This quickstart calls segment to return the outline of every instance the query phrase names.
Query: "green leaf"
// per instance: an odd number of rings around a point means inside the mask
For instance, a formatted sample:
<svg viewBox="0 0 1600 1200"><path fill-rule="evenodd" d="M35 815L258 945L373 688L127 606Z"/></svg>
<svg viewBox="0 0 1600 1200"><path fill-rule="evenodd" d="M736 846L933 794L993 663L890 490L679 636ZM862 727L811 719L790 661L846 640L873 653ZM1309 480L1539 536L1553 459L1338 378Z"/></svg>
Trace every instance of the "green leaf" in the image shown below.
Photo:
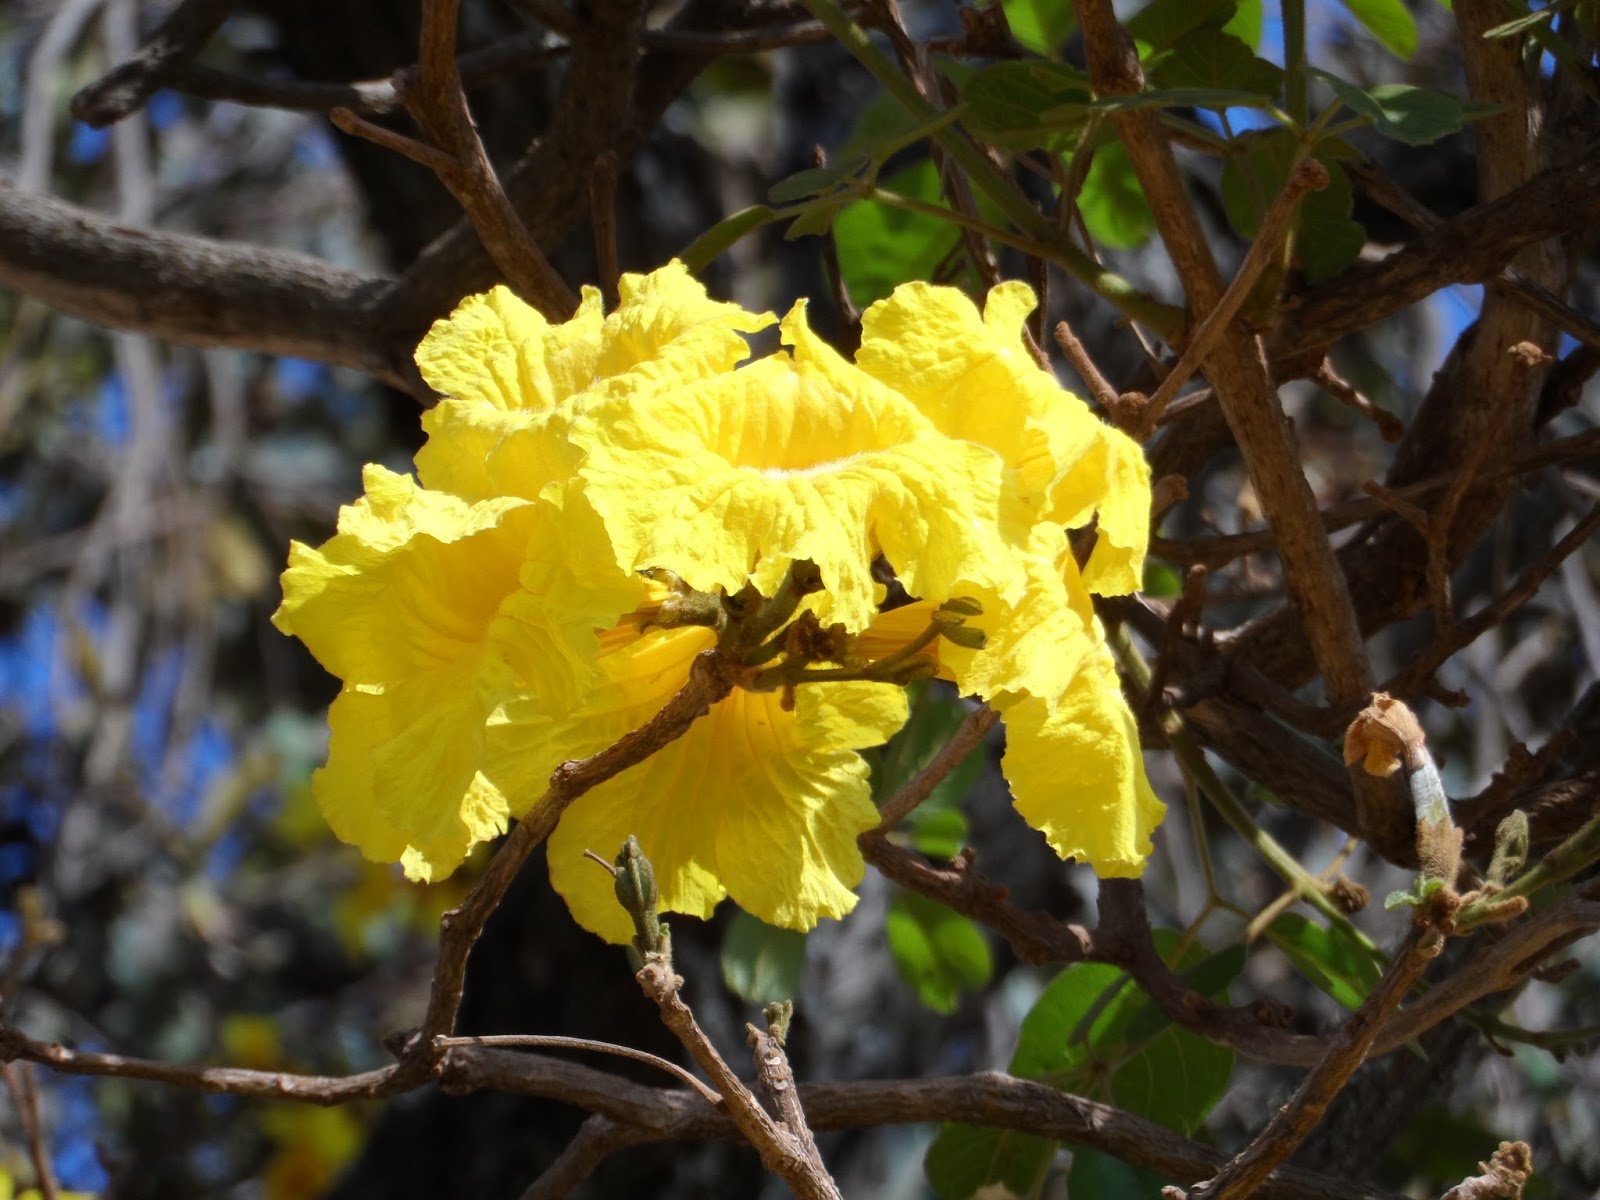
<svg viewBox="0 0 1600 1200"><path fill-rule="evenodd" d="M1139 591L1145 596L1157 599L1173 598L1182 592L1183 578L1180 572L1172 566L1148 557L1145 563L1142 586Z"/></svg>
<svg viewBox="0 0 1600 1200"><path fill-rule="evenodd" d="M721 966L724 981L729 990L750 1003L763 1004L794 998L798 991L806 954L806 935L802 932L769 926L742 910L735 909L723 940Z"/></svg>
<svg viewBox="0 0 1600 1200"><path fill-rule="evenodd" d="M1195 1133L1227 1088L1235 1060L1234 1052L1169 1023L1153 1036L1129 1043L1137 1048L1118 1064L1109 1077L1109 1100L1116 1105L1186 1134ZM1134 1017L1153 1010L1154 1005L1138 993L1124 993L1121 1006L1130 1010L1130 1026Z"/></svg>
<svg viewBox="0 0 1600 1200"><path fill-rule="evenodd" d="M1053 57L1076 27L1075 13L1069 0L1003 0L1002 6L1013 35L1021 44L1040 54Z"/></svg>
<svg viewBox="0 0 1600 1200"><path fill-rule="evenodd" d="M791 241L807 236L821 236L827 233L833 225L843 205L836 201L817 201L807 206L790 224L784 232L784 240Z"/></svg>
<svg viewBox="0 0 1600 1200"><path fill-rule="evenodd" d="M1003 62L986 67L971 75L962 91L966 122L983 138L1002 148L1022 150L1037 147L1062 150L1071 148L1074 129L1090 118L1092 95L1086 75L1065 64L1045 62ZM1042 114L1056 114L1048 121Z"/></svg>
<svg viewBox="0 0 1600 1200"><path fill-rule="evenodd" d="M1120 1200L1160 1200L1161 1190L1168 1180L1150 1171L1124 1162L1107 1154L1088 1148L1075 1148L1072 1152L1072 1164L1067 1179L1067 1192L1069 1196L1116 1198Z"/></svg>
<svg viewBox="0 0 1600 1200"><path fill-rule="evenodd" d="M1385 898L1384 907L1388 912L1402 907L1416 907L1426 903L1429 898L1444 885L1444 881L1437 878L1427 878L1418 880L1410 891L1393 891Z"/></svg>
<svg viewBox="0 0 1600 1200"><path fill-rule="evenodd" d="M1244 42L1251 50L1259 50L1264 26L1264 0L1240 0L1233 15L1223 27L1224 32L1231 34Z"/></svg>
<svg viewBox="0 0 1600 1200"><path fill-rule="evenodd" d="M732 214L697 237L676 256L687 266L691 274L698 275L720 255L746 235L778 219L779 214L767 205L755 205Z"/></svg>
<svg viewBox="0 0 1600 1200"><path fill-rule="evenodd" d="M1418 45L1418 31L1415 21L1402 0L1341 0L1352 16L1385 47L1402 59L1410 60Z"/></svg>
<svg viewBox="0 0 1600 1200"><path fill-rule="evenodd" d="M1078 205L1090 234L1096 242L1117 249L1130 249L1143 244L1154 231L1155 221L1123 144L1119 141L1110 141L1096 150L1078 197Z"/></svg>
<svg viewBox="0 0 1600 1200"><path fill-rule="evenodd" d="M929 280L960 239L956 225L928 214L911 212L874 201L857 200L843 206L833 223L841 272L853 303L862 308L888 295L900 284L914 280ZM938 175L932 163L926 160L885 180L883 186L889 190L933 203L941 203Z"/></svg>
<svg viewBox="0 0 1600 1200"><path fill-rule="evenodd" d="M1267 936L1315 986L1348 1009L1355 1010L1381 979L1383 967L1373 959L1370 952L1341 928L1320 925L1297 913L1287 912L1278 916L1266 930Z"/></svg>
<svg viewBox="0 0 1600 1200"><path fill-rule="evenodd" d="M930 1185L940 1200L965 1200L985 1188L999 1185L1016 1197L1035 1195L1057 1153L1057 1144L1044 1138L1006 1131L950 1124L943 1125L925 1155L924 1170Z"/></svg>
<svg viewBox="0 0 1600 1200"><path fill-rule="evenodd" d="M1169 88L1153 88L1137 93L1104 97L1096 101L1093 106L1096 110L1107 112L1146 108L1166 108L1187 107L1217 110L1233 107L1246 107L1262 109L1271 107L1270 101L1259 93L1238 88L1213 87L1173 87ZM1047 110L1043 115L1045 120L1051 120L1054 114Z"/></svg>
<svg viewBox="0 0 1600 1200"><path fill-rule="evenodd" d="M1234 1053L1171 1024L1119 969L1099 964L1079 964L1063 972L1044 992L1023 1022L1011 1069L1018 1077L1046 1079L1065 1090L1106 1097L1128 1109L1186 1133L1196 1129L1226 1088ZM1224 996L1227 983L1244 964L1243 949L1236 947L1213 956L1192 942L1172 966L1197 972L1194 979L1215 999ZM1165 957L1171 957L1178 940L1176 933L1156 930L1156 942Z"/></svg>
<svg viewBox="0 0 1600 1200"><path fill-rule="evenodd" d="M1303 197L1295 218L1295 255L1308 280L1315 282L1335 274L1355 259L1365 242L1365 230L1351 218L1353 197L1348 175L1335 159L1336 147L1330 145L1317 155L1331 176L1328 188ZM1224 207L1230 222L1243 238L1254 238L1268 209L1281 191L1299 152L1299 143L1291 130L1250 131L1236 138L1223 170L1221 183Z"/></svg>
<svg viewBox="0 0 1600 1200"><path fill-rule="evenodd" d="M1282 85L1283 69L1254 54L1245 42L1223 30L1207 27L1186 34L1152 69L1150 79L1159 89L1198 88L1224 90L1242 90L1268 97L1276 97Z"/></svg>
<svg viewBox="0 0 1600 1200"><path fill-rule="evenodd" d="M1385 84L1366 90L1324 71L1313 69L1313 73L1327 83L1339 100L1356 114L1370 121L1377 132L1393 140L1412 145L1425 145L1459 130L1469 118L1486 114L1482 106L1468 106L1450 93L1398 84Z"/></svg>
<svg viewBox="0 0 1600 1200"><path fill-rule="evenodd" d="M1338 162L1325 158L1318 158L1329 171L1329 184L1325 189L1308 194L1301 202L1296 224L1297 234L1295 253L1307 281L1313 283L1329 278L1355 261L1366 242L1366 232L1360 224L1352 219L1353 191L1348 174Z"/></svg>
<svg viewBox="0 0 1600 1200"><path fill-rule="evenodd" d="M901 891L892 898L886 920L886 935L891 954L903 979L915 990L922 1004L936 1012L947 1015L955 1011L962 991L984 987L993 974L993 960L989 945L982 932L971 920L936 902L916 894Z"/></svg>
<svg viewBox="0 0 1600 1200"><path fill-rule="evenodd" d="M1191 31L1206 27L1223 27L1235 14L1236 0L1153 0L1123 23L1125 30L1136 42L1142 60L1165 51Z"/></svg>
<svg viewBox="0 0 1600 1200"><path fill-rule="evenodd" d="M1226 1089L1235 1054L1169 1023L1121 970L1107 965L1080 963L1062 972L1042 993L1023 1021L1009 1071L1016 1077L1043 1080L1063 1090L1106 1100L1188 1134L1197 1128ZM946 1125L929 1151L928 1175L941 1196L969 1196L984 1184L1001 1183L1023 1196L1049 1165L1048 1143L1019 1134ZM1211 955L1195 942L1177 955L1178 934L1163 929L1153 934L1159 951L1214 998L1224 998L1226 985L1244 964L1242 946ZM965 1164L957 1162L957 1148L972 1156ZM1089 1190L1088 1195L1123 1195Z"/></svg>
<svg viewBox="0 0 1600 1200"><path fill-rule="evenodd" d="M906 819L905 826L909 833L910 844L917 852L935 860L949 860L960 854L968 842L969 826L966 816L959 809L946 807L932 807L926 802L918 806Z"/></svg>
<svg viewBox="0 0 1600 1200"><path fill-rule="evenodd" d="M814 197L826 196L841 189L845 182L867 168L869 161L864 155L855 155L824 167L815 167L797 172L774 184L769 191L769 199L776 204L791 204Z"/></svg>
<svg viewBox="0 0 1600 1200"><path fill-rule="evenodd" d="M1495 40L1516 36L1537 26L1549 24L1557 13L1568 6L1563 4L1553 3L1548 6L1493 27L1483 33L1482 37L1487 40Z"/></svg>

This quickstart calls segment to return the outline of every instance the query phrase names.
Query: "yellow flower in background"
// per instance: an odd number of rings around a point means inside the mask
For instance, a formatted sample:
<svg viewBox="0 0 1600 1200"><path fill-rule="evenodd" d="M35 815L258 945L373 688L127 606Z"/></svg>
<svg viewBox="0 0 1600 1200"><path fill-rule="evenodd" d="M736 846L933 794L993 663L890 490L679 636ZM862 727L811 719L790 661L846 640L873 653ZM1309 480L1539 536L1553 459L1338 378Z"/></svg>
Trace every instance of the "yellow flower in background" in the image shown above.
<svg viewBox="0 0 1600 1200"><path fill-rule="evenodd" d="M810 562L823 585L799 610L832 648L816 660L776 638L734 691L676 742L574 802L549 842L551 878L580 923L618 942L632 932L605 873L582 857L591 848L609 859L631 833L654 864L664 909L705 916L726 896L766 922L800 929L849 911L864 867L855 838L877 822L861 751L882 743L906 720L905 689L873 671L874 660L916 652L933 628L964 619L969 633L927 647L939 670L1004 713L1011 739L1005 765L1021 812L1062 852L1109 874L1137 874L1159 813L1090 597L1136 586L1148 533L1149 473L1138 446L1097 419L1027 355L1020 331L1034 298L1021 284L994 289L982 313L956 290L911 284L864 314L862 348L852 364L812 334L798 305L781 324L782 347L752 363L746 337L773 319L711 300L678 263L650 275L623 277L618 310L607 316L591 288L571 322L552 326L503 287L466 300L423 339L417 364L444 399L427 415L416 480L368 467L366 497L341 513L338 533L320 549L294 546L276 623L304 641L345 686L330 711L330 760L314 779L317 798L334 831L376 861L402 861L412 878L439 879L538 800L554 767L608 746L649 719L687 680L694 657L717 640L710 629L655 625L669 592L775 594L794 563ZM885 568L915 603L879 614ZM1081 572L1066 531L1093 524L1094 548ZM796 688L773 682L789 662ZM805 679L813 661L835 678Z"/></svg>
<svg viewBox="0 0 1600 1200"><path fill-rule="evenodd" d="M42 1200L42 1194L36 1187L29 1187L18 1193L15 1180L10 1170L4 1165L0 1165L0 1200ZM58 1188L53 1193L57 1200L96 1200L92 1193L77 1191L65 1191Z"/></svg>

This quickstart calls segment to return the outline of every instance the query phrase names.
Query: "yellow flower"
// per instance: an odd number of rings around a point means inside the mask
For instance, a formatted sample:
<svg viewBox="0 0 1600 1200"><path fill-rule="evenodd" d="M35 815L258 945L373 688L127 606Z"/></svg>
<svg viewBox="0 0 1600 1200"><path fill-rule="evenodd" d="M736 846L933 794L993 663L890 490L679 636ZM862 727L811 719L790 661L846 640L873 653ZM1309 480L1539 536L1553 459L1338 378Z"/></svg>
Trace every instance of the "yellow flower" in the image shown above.
<svg viewBox="0 0 1600 1200"><path fill-rule="evenodd" d="M42 1194L37 1188L30 1187L18 1193L16 1189L16 1183L11 1173L4 1165L0 1165L0 1200L41 1200ZM92 1193L73 1191L64 1191L57 1188L53 1194L60 1200L96 1200Z"/></svg>
<svg viewBox="0 0 1600 1200"><path fill-rule="evenodd" d="M862 314L862 343L855 360L864 372L897 388L948 435L992 447L1010 468L1013 497L1039 517L1075 529L1098 515L1096 547L1084 569L1085 584L1097 595L1125 594L1138 590L1148 535L1150 474L1141 449L1130 438L1099 420L1033 360L1022 342L1023 322L1037 302L1025 283L1007 282L991 290L981 315L968 297L954 289L919 283L906 284Z"/></svg>
<svg viewBox="0 0 1600 1200"><path fill-rule="evenodd" d="M569 478L576 460L565 434L573 415L591 403L619 394L640 402L660 391L725 374L750 353L742 334L770 326L773 318L712 300L677 262L647 276L622 276L618 311L604 318L599 291L586 287L578 313L557 327L503 286L464 300L449 318L436 322L416 351L420 373L444 398L422 418L429 440L416 457L422 484L473 499L509 496L536 497L549 483Z"/></svg>
<svg viewBox="0 0 1600 1200"><path fill-rule="evenodd" d="M1151 850L1151 836L1165 810L1145 779L1135 722L1123 696L1112 657L1072 554L1054 525L1036 529L1035 554L1024 599L1013 607L971 592L986 608L964 624L985 631L986 643L980 650L936 642L941 677L990 702L1002 715L1008 746L1001 764L1019 813L1044 835L1059 855L1089 864L1103 877L1137 877ZM912 641L933 618L933 606L921 602L883 613L853 646L872 659L887 656Z"/></svg>
<svg viewBox="0 0 1600 1200"><path fill-rule="evenodd" d="M817 605L818 616L858 632L868 625L876 609L871 563L881 552L908 591L940 601L962 580L1015 596L1023 583L1016 543L1026 539L1026 526L1007 528L1000 512L1004 465L991 449L943 434L907 400L838 357L806 325L803 305L797 305L781 326L794 354L776 353L739 371L713 376L639 402L626 394L589 408L573 425L571 441L586 454L580 470L588 496L606 523L624 568L668 567L698 590L736 592L748 582L770 596L793 560L810 559L821 571L826 598Z"/></svg>
<svg viewBox="0 0 1600 1200"><path fill-rule="evenodd" d="M852 364L815 337L799 304L781 324L784 348L750 363L747 335L773 319L711 300L680 265L622 279L618 311L606 316L592 288L572 321L554 327L503 287L466 300L423 339L417 364L444 399L426 417L417 481L370 466L363 500L341 512L338 532L323 548L293 547L277 624L300 638L345 685L330 711L330 760L314 779L317 798L333 830L375 861L401 861L412 878L439 879L539 799L555 766L607 747L647 721L688 679L692 661L718 637L702 626L660 628L673 595L689 589L711 607L748 587L772 598L795 563L812 563L823 586L799 609L813 635L767 642L735 690L673 744L575 800L548 845L552 880L582 924L618 941L631 932L606 875L582 851L611 857L631 833L654 864L664 909L705 916L726 896L767 922L801 929L849 911L864 867L855 839L877 822L861 750L883 743L906 719L905 690L873 661L909 651L933 624L964 620L968 630L928 647L942 672L1003 711L1011 738L1005 766L1020 810L1058 850L1114 875L1138 871L1160 810L1143 777L1138 742L1090 598L1135 587L1148 534L1149 474L1138 446L1100 422L1025 353L1020 328L1034 298L1019 284L994 289L982 314L954 290L911 284L866 313L861 351ZM1094 524L1094 550L1080 572L1066 530ZM886 567L914 602L880 615Z"/></svg>
<svg viewBox="0 0 1600 1200"><path fill-rule="evenodd" d="M471 504L375 466L366 468L364 499L341 511L338 533L319 550L294 543L274 624L299 638L346 685L330 710L330 759L313 780L317 799L334 833L376 861L404 861L411 877L427 880L449 875L475 843L495 837L537 796L506 798L478 772L485 723L500 702L512 694L536 695L550 707L570 704L587 682L598 646L594 628L632 609L644 586L588 550L604 533L577 497L561 508L549 502L500 497Z"/></svg>
<svg viewBox="0 0 1600 1200"><path fill-rule="evenodd" d="M736 690L680 737L641 764L584 794L567 810L549 843L551 879L581 924L614 941L626 941L633 931L604 870L583 856L586 849L611 859L631 832L655 868L663 909L706 917L726 895L769 924L804 929L850 911L864 866L855 838L878 823L865 762L856 751L883 743L908 716L905 691L887 683L851 682L808 685L798 689L794 711L785 711L780 693ZM536 704L506 705L490 724L486 773L510 793L538 788L560 760L599 751L646 721L687 681L692 660L715 640L705 629L616 631L600 661L604 681L579 709L554 720Z"/></svg>

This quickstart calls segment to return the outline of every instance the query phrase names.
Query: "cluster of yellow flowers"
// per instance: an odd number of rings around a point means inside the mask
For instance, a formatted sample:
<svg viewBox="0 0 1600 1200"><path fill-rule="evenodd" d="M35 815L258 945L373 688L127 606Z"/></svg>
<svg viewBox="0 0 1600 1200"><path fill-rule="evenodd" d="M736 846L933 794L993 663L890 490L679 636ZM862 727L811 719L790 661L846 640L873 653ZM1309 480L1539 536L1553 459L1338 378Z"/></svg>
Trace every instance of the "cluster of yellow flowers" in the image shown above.
<svg viewBox="0 0 1600 1200"><path fill-rule="evenodd" d="M466 300L418 346L417 365L444 399L426 414L416 480L369 465L362 499L341 511L337 534L319 549L294 544L276 620L345 683L330 711L331 753L314 786L333 831L376 861L401 861L412 878L439 879L531 807L560 761L596 752L645 722L682 686L713 630L652 622L672 592L773 595L795 562L813 563L823 588L802 605L814 628L829 630L846 665L917 650L941 674L1002 712L1009 740L1004 765L1019 811L1060 852L1117 877L1140 872L1162 809L1143 776L1138 740L1089 597L1137 588L1148 534L1149 471L1138 445L1100 421L1028 355L1020 331L1035 297L1020 283L992 289L982 314L957 290L912 283L867 311L854 364L813 334L800 304L779 324L785 348L751 361L748 338L774 320L713 299L676 263L645 276L625 276L612 315L590 289L572 320L553 326L503 287ZM849 911L864 868L855 838L878 823L862 750L885 742L907 718L906 691L898 683L852 678L768 691L738 688L676 742L578 799L564 815L547 848L552 880L581 924L617 942L633 932L604 872L582 858L587 848L609 858L631 833L654 865L664 909L705 917L726 896L766 922L800 929ZM1065 533L1094 521L1095 545L1081 571ZM979 635L919 642L951 611ZM913 602L880 613L886 564Z"/></svg>

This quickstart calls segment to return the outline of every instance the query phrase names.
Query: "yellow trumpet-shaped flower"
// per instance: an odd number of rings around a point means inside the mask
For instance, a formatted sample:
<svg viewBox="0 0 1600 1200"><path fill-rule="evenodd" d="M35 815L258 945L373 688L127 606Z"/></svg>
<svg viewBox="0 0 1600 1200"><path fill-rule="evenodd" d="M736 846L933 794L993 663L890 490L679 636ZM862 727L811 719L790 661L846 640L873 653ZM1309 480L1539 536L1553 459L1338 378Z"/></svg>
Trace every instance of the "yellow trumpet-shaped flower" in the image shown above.
<svg viewBox="0 0 1600 1200"><path fill-rule="evenodd" d="M856 751L884 743L907 719L905 690L876 682L814 684L799 689L793 711L785 709L780 693L736 690L683 735L638 766L583 794L565 813L549 844L550 877L580 923L614 941L626 941L633 930L615 898L610 877L583 853L591 849L608 857L633 833L655 869L663 909L706 917L725 896L770 924L802 929L849 911L865 867L855 838L877 824L865 760ZM554 719L536 704L506 705L490 724L486 772L512 793L537 788L561 760L602 750L653 716L687 680L694 657L713 643L713 635L701 629L657 630L640 636L623 627L606 639L613 646L599 658L603 681L580 708Z"/></svg>
<svg viewBox="0 0 1600 1200"><path fill-rule="evenodd" d="M609 556L582 558L576 548L604 540L603 530L577 499L564 506L504 497L470 504L374 465L366 468L364 499L342 511L337 534L319 550L295 543L274 624L300 638L345 686L330 711L330 760L313 781L317 798L334 832L377 861L404 861L412 877L434 880L452 872L473 845L498 835L535 797L506 799L478 771L486 721L504 699L532 695L551 708L570 704L588 682L599 646L594 626L635 607L644 583L617 570Z"/></svg>
<svg viewBox="0 0 1600 1200"><path fill-rule="evenodd" d="M864 867L855 839L877 823L862 751L889 739L907 717L903 680L925 665L996 705L1008 725L1007 771L1019 810L1059 851L1113 875L1138 872L1161 810L1143 777L1137 739L1090 598L1133 589L1148 536L1149 473L1137 445L1102 423L1030 358L1021 336L1033 295L1018 284L995 288L982 312L953 289L910 284L867 312L857 360L843 359L810 331L800 305L781 324L783 347L752 362L746 337L773 320L711 299L678 263L650 275L623 277L618 309L607 316L591 288L571 321L554 326L504 288L467 299L418 346L418 369L444 397L425 417L417 480L369 466L364 498L342 511L337 534L319 549L294 545L276 623L301 639L345 685L330 711L330 758L313 783L334 832L377 861L401 861L414 878L439 879L539 799L555 766L606 748L648 721L689 678L691 663L719 634L684 619L740 629L801 562L821 582L798 609L807 626L723 641L747 655L738 686L675 742L575 800L548 845L552 880L582 924L617 941L631 932L607 877L582 851L610 857L631 833L654 864L664 909L706 916L726 896L767 922L801 929L849 911ZM1066 531L1093 525L1094 546L1081 571ZM886 570L913 602L879 613ZM896 675L915 651L938 659Z"/></svg>
<svg viewBox="0 0 1600 1200"><path fill-rule="evenodd" d="M774 354L738 371L711 377L640 403L625 395L590 408L574 424L571 441L586 453L580 473L626 568L668 567L700 590L735 592L748 582L770 595L795 559L810 559L820 570L825 591L818 615L859 632L876 612L872 562L881 553L909 591L936 600L947 598L957 581L968 580L1015 596L1023 583L1016 543L1026 538L1026 526L1008 528L1002 516L1003 463L988 447L942 434L915 406L839 357L810 332L798 305L781 327L794 352Z"/></svg>

